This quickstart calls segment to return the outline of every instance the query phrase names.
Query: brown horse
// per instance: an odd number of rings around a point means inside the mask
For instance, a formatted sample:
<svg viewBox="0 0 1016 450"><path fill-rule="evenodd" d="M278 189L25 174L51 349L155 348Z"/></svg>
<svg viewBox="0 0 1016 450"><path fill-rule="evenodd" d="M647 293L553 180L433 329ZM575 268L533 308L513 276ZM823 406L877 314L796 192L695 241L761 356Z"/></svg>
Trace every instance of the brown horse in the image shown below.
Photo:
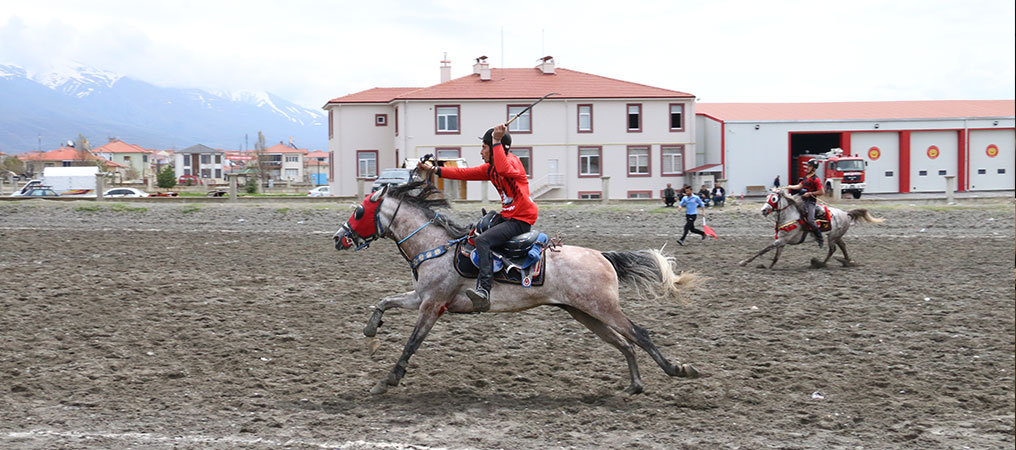
<svg viewBox="0 0 1016 450"><path fill-rule="evenodd" d="M647 330L632 323L620 309L619 283L634 284L640 295L669 296L696 281L695 274L676 274L674 258L665 256L658 250L606 252L575 246L561 246L547 252L544 285L526 288L520 285L499 284L492 292L490 312L518 312L544 304L562 308L603 340L620 350L626 359L631 381L625 392L640 393L644 388L639 374L634 345L645 350L668 375L680 377L697 377L699 372L690 364L671 364L653 343ZM438 319L445 313L475 313L464 291L474 284L474 280L461 277L453 266L454 251L448 251L449 243L466 235L470 230L459 226L431 208L449 206L448 202L433 185L420 181L392 188L385 188L368 196L334 236L336 249L364 248L378 238L392 238L417 275L413 291L383 299L377 306L364 331L369 338L375 335L385 309L396 307L418 310L416 325L395 367L370 390L374 394L380 394L397 385L405 374L410 359Z"/></svg>

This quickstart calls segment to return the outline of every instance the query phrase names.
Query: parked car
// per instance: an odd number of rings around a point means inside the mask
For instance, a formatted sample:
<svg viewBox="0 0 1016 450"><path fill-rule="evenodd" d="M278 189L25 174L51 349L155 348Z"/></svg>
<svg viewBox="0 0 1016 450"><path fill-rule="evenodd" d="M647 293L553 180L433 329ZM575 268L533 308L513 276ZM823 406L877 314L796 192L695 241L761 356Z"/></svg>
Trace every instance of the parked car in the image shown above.
<svg viewBox="0 0 1016 450"><path fill-rule="evenodd" d="M34 197L57 197L60 195L50 187L46 186L33 186L19 196Z"/></svg>
<svg viewBox="0 0 1016 450"><path fill-rule="evenodd" d="M149 194L145 192L138 189L132 188L114 188L108 190L104 192L103 197L127 197L134 198L149 197Z"/></svg>
<svg viewBox="0 0 1016 450"><path fill-rule="evenodd" d="M411 178L411 170L402 168L394 168L390 169L385 169L378 178L374 181L371 192L377 191L387 185L397 186L409 182Z"/></svg>
<svg viewBox="0 0 1016 450"><path fill-rule="evenodd" d="M178 178L178 184L186 186L198 185L198 177L194 175L183 175Z"/></svg>
<svg viewBox="0 0 1016 450"><path fill-rule="evenodd" d="M311 197L325 197L330 196L330 187L326 185L327 186L319 186L311 189L307 195Z"/></svg>

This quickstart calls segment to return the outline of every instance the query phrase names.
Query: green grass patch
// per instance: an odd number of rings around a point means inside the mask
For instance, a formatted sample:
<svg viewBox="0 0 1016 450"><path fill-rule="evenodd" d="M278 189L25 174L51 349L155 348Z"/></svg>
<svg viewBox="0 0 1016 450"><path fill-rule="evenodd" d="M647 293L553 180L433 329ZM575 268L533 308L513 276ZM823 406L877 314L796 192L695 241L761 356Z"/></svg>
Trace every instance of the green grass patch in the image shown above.
<svg viewBox="0 0 1016 450"><path fill-rule="evenodd" d="M282 207L284 208L277 208L276 211L277 212L284 215L288 213L290 210L290 208L286 207Z"/></svg>
<svg viewBox="0 0 1016 450"><path fill-rule="evenodd" d="M88 212L92 213L101 211L102 207L98 205L88 205L86 206L79 206L75 208L76 213L77 212Z"/></svg>
<svg viewBox="0 0 1016 450"><path fill-rule="evenodd" d="M188 214L200 211L202 207L198 205L185 205L182 211L184 214Z"/></svg>
<svg viewBox="0 0 1016 450"><path fill-rule="evenodd" d="M113 204L110 209L115 212L140 213L147 212L149 208L137 206L131 206L123 204Z"/></svg>

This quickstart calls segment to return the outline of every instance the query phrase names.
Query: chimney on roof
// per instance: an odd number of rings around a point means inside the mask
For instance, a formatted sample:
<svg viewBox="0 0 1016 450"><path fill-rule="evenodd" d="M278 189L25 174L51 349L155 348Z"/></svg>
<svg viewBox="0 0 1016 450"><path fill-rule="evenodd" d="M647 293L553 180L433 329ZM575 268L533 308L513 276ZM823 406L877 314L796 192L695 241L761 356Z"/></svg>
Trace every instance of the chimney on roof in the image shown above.
<svg viewBox="0 0 1016 450"><path fill-rule="evenodd" d="M489 65L486 56L481 56L476 58L476 62L473 67L474 74L479 74L481 80L485 81L489 81L491 78L491 74Z"/></svg>
<svg viewBox="0 0 1016 450"><path fill-rule="evenodd" d="M440 82L443 83L451 80L451 70L450 61L447 57L447 53L445 53L444 58L441 62L440 73Z"/></svg>
<svg viewBox="0 0 1016 450"><path fill-rule="evenodd" d="M552 56L549 55L539 59L536 67L544 74L555 74L555 64Z"/></svg>

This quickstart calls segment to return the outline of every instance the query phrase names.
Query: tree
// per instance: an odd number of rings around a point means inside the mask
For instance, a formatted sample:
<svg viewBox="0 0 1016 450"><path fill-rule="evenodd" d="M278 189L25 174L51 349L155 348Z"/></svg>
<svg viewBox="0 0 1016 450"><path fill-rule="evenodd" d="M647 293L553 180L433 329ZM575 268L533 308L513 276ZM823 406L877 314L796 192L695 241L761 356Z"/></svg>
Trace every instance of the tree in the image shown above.
<svg viewBox="0 0 1016 450"><path fill-rule="evenodd" d="M266 144L264 134L259 129L258 134L258 139L255 148L255 167L256 173L254 176L256 182L257 189L260 193L262 184L270 177L267 167L267 162L265 159Z"/></svg>
<svg viewBox="0 0 1016 450"><path fill-rule="evenodd" d="M16 174L20 174L24 173L25 169L25 163L20 159L14 156L9 156L0 161L0 171L10 171Z"/></svg>
<svg viewBox="0 0 1016 450"><path fill-rule="evenodd" d="M173 168L168 166L157 174L157 186L160 188L172 188L176 186L177 182Z"/></svg>

